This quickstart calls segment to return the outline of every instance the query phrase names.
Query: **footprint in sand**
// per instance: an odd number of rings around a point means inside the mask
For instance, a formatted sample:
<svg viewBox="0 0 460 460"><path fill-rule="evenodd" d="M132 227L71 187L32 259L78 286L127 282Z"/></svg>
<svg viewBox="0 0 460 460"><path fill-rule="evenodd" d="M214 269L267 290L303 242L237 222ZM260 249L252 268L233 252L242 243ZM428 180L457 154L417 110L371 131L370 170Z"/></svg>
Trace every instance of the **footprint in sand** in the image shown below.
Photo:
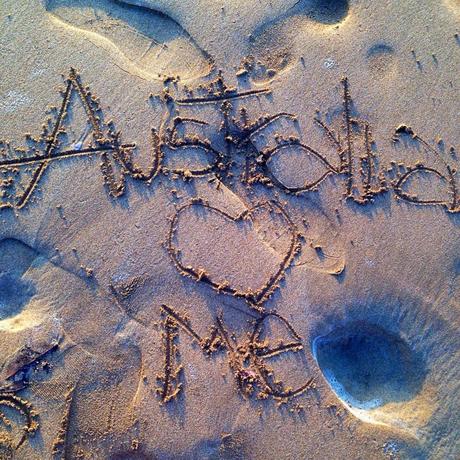
<svg viewBox="0 0 460 460"><path fill-rule="evenodd" d="M292 51L292 44L298 30L306 24L315 24L326 27L334 26L346 19L349 13L349 0L301 0L279 17L262 25L251 34L249 51L250 57L243 62L243 66L249 73L255 82L265 83L290 67L296 59Z"/></svg>
<svg viewBox="0 0 460 460"><path fill-rule="evenodd" d="M187 32L176 22L167 15L155 10L126 4L120 1L100 0L46 0L45 7L54 23L65 28L71 33L80 33L91 42L107 51L121 68L130 73L148 80L162 79L166 76L180 76L182 80L192 79L207 75L212 69L211 59L206 52L199 48Z"/></svg>
<svg viewBox="0 0 460 460"><path fill-rule="evenodd" d="M382 41L371 46L366 53L366 61L370 71L371 71L374 78L383 78L394 72L396 66L395 57L395 49L390 45Z"/></svg>

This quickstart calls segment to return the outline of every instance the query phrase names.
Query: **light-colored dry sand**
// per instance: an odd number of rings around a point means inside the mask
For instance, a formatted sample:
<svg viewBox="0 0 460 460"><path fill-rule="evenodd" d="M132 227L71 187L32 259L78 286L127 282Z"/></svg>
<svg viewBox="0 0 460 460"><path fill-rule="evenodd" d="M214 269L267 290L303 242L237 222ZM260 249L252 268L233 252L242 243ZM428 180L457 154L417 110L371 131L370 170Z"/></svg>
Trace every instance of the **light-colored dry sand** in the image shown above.
<svg viewBox="0 0 460 460"><path fill-rule="evenodd" d="M270 93L231 100L230 115L234 140L244 139L243 107L251 123L266 114L289 113L252 135L249 143L231 149L233 176L212 173L183 181L183 171L208 167L214 156L195 146L165 150L163 169L149 184L126 174L124 196L110 197L100 167L101 153L50 162L23 209L0 208L0 415L0 457L24 459L64 458L95 459L245 458L250 459L455 459L460 457L460 206L453 202L448 172L459 167L460 3L456 0L391 1L331 0L129 0L1 0L0 5L0 137L19 147L25 145L24 134L40 135L48 105L61 107L64 84L73 67L97 99L106 121L112 119L123 143L136 143L135 160L146 172L152 159L151 128L165 137L176 115L202 120L209 124L191 124L185 133L207 141L216 152L226 150L221 103L168 105L163 94L168 75L181 77L168 85L175 100L187 99L187 91L216 80L220 69L226 82L242 91L270 89ZM313 377L313 386L283 404L273 398L244 397L238 389L229 346L207 357L180 324L171 322L179 355L171 348L171 367L184 367L167 389L168 395L182 383L178 397L163 403L167 325L162 304L174 307L203 339L211 335L220 313L233 345L248 353L248 341L261 308L283 316L301 338L303 350L263 359L286 387L299 388ZM336 147L314 120L316 116L338 133L346 152L342 77L347 76L353 104L350 109L362 132L354 132L356 194L364 192L358 157L366 154L362 131L369 125L380 170L387 176L386 191L364 206L343 198L347 186ZM77 94L71 98L67 135L59 149L80 151L93 145L97 138ZM412 175L404 186L419 199L443 201L445 205L424 206L396 198L390 182L400 163L413 168L418 161L443 173ZM16 202L38 167L36 162L14 172L0 167L0 182L13 177L15 189L2 182L0 204ZM271 347L297 340L295 333L275 315L265 319L263 337ZM281 184L245 183L245 154L257 152L257 168ZM395 127L409 125L433 150L407 135L394 142ZM265 161L262 154L278 147L279 138L297 137L303 146L294 143ZM40 425L24 435L28 411L22 400L30 402ZM325 175L317 190L294 195L284 191L314 182ZM277 200L288 218L271 205L253 209L257 203ZM251 378L256 368L250 366L238 375ZM377 192L381 184L377 175L369 186ZM203 200L183 209L194 198ZM459 176L452 181L460 191Z"/></svg>

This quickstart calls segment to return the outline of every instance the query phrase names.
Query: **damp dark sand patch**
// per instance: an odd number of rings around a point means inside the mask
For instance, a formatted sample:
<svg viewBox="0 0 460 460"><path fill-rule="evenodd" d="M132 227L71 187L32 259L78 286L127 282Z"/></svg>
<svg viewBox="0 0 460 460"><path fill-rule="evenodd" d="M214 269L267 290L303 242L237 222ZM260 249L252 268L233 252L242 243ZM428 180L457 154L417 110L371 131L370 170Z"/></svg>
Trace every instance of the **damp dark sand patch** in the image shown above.
<svg viewBox="0 0 460 460"><path fill-rule="evenodd" d="M313 341L313 353L326 379L333 390L344 403L351 408L369 410L388 403L408 401L414 398L420 392L424 382L425 374L424 364L418 356L401 337L379 326L362 321L354 321L347 325L338 327L326 335L318 337Z"/></svg>

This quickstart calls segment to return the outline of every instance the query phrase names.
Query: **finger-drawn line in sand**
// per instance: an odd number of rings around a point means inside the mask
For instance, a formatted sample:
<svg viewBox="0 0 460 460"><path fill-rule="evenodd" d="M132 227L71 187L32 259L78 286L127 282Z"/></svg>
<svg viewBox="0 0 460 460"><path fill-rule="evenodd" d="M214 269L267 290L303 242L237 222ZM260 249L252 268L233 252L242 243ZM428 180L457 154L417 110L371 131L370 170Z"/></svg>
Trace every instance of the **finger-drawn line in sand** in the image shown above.
<svg viewBox="0 0 460 460"><path fill-rule="evenodd" d="M220 90L222 94L214 94L207 96L194 97L182 99L178 99L176 102L183 105L190 104L195 104L214 103L223 101L227 101L233 99L241 99L247 97L259 95L264 94L270 94L272 90L266 89L261 89L251 90L239 92L234 88L230 89L228 88L224 88Z"/></svg>
<svg viewBox="0 0 460 460"><path fill-rule="evenodd" d="M262 152L262 156L257 161L262 170L262 174L254 176L253 180L259 181L273 185L289 193L297 194L314 190L330 175L345 175L345 197L361 204L366 204L377 195L387 191L386 182L382 174L377 175L375 169L375 156L371 148L372 141L370 127L367 122L352 117L351 112L352 101L349 88L348 79L344 77L342 81L343 89L343 121L342 128L344 132L345 142L334 130L330 128L317 116L315 121L335 147L339 160L339 165L334 165L321 153L309 146L304 144L297 138L281 139L276 146ZM278 155L282 155L287 149L297 148L304 152L306 156L311 156L321 167L317 178L298 186L289 186L279 179L269 163ZM358 190L356 173L354 164L356 160L354 139L358 134L362 136L364 154L359 159L359 168L362 184L362 190Z"/></svg>
<svg viewBox="0 0 460 460"><path fill-rule="evenodd" d="M152 180L159 171L161 156L159 145L159 138L156 131L152 128L153 159L151 167L145 172L135 164L132 158L132 151L136 144L121 144L119 140L119 133L115 132L113 126L103 122L102 113L96 99L87 88L83 86L79 77L75 70L71 69L63 95L63 99L59 110L55 116L54 123L50 120L44 124L42 133L37 137L27 136L30 143L28 150L20 149L12 149L8 143L0 142L0 153L4 158L0 160L0 171L1 175L10 174L11 178L3 179L0 183L0 209L5 208L21 209L28 203L36 189L46 170L51 163L69 158L89 156L99 154L101 158L101 171L110 195L117 197L124 193L126 175L138 180L148 182ZM71 101L74 94L83 106L93 137L93 142L88 148L82 148L60 149L63 137L66 133L66 119ZM32 174L29 181L24 190L20 190L15 194L8 191L15 182L14 176L20 174L20 169L31 167ZM116 179L113 165L109 158L109 153L121 167L120 178Z"/></svg>
<svg viewBox="0 0 460 460"><path fill-rule="evenodd" d="M30 201L48 166L61 160L99 155L101 159L101 169L105 186L112 197L121 197L125 191L127 177L149 184L160 174L181 177L185 180L209 176L211 180L227 183L235 174L232 168L241 154L244 161L241 181L249 186L259 183L266 186L273 186L289 194L302 194L316 190L330 175L344 178L344 198L362 205L372 202L374 198L389 191L388 176L379 163L371 127L368 122L353 115L353 103L347 78L342 79L343 92L342 117L339 132L327 125L318 113L314 120L334 148L337 163L330 160L327 154L301 142L299 134L283 136L275 131L277 123L286 122L298 132L296 116L287 112L265 115L250 121L246 107L239 107L239 118L232 116L235 108L233 102L270 94L270 88L240 91L236 88L227 86L221 73L207 85L198 87L197 94L184 86L185 98L171 95L167 81L164 92L159 96L165 110L159 128L150 127L151 141L150 164L145 170L135 162L135 143L121 143L121 133L116 131L112 122L106 123L97 99L81 82L75 70L71 69L63 95L61 107L46 122L39 137L26 136L28 148L12 148L8 142L0 142L0 208L21 209ZM436 168L420 165L410 168L392 184L396 196L410 203L441 205L451 213L460 212L460 202L455 170L419 135L413 138L440 160L445 173ZM215 147L216 139L210 140L199 134L179 136L178 130L187 126L210 127L208 121L180 115L178 108L200 106L214 103L223 120L221 126L216 129L225 147ZM71 108L74 96L81 102L86 116L87 126L83 140L92 132L92 140L89 144L79 141L69 148L65 148L68 112ZM445 183L450 198L424 200L415 198L404 190L411 180L424 174ZM278 161L288 157L294 152L308 159L309 165L301 183L294 185L287 184L273 166ZM197 168L170 166L166 160L176 154L187 156L188 152L203 153L207 159L204 165ZM266 145L258 145L258 138L266 136ZM287 167L287 173L291 173L292 165Z"/></svg>
<svg viewBox="0 0 460 460"><path fill-rule="evenodd" d="M376 157L372 147L373 143L370 125L366 121L352 117L352 101L347 78L343 78L342 82L343 88L343 117L341 129L344 133L345 140L331 128L322 121L319 115L315 117L315 121L324 132L327 139L332 142L339 160L338 164L334 165L325 154L302 142L298 136L291 135L287 137L277 134L275 140L275 145L260 150L257 146L252 153L247 154L246 179L247 184L261 183L265 185L274 186L288 193L299 194L316 190L321 183L328 177L332 175L344 176L345 197L361 204L366 204L379 194L386 192L388 188L383 173L377 174L376 167ZM309 159L314 166L313 177L296 186L289 185L279 178L272 166L273 162L284 155L288 155L292 150L300 152ZM240 130L239 147L249 147L257 135L272 124L283 118L294 123L298 122L296 116L289 113L283 112L270 117L263 117L255 123L248 123L247 118L243 124L234 123ZM361 137L362 147L362 155L357 159L355 137ZM360 179L361 187L357 186ZM244 114L242 109L242 119Z"/></svg>
<svg viewBox="0 0 460 460"><path fill-rule="evenodd" d="M275 357L287 352L297 352L303 350L303 346L300 337L289 322L282 316L274 312L270 312L265 314L255 322L253 332L247 344L255 367L259 375L265 386L266 391L275 398L283 400L296 396L306 391L313 384L313 378L309 378L306 383L295 389L285 386L282 382L278 382L274 375L273 371L266 363L265 359ZM294 340L286 343L280 339L275 346L271 348L267 341L261 339L261 335L265 321L271 318L273 318L281 322L287 329Z"/></svg>
<svg viewBox="0 0 460 460"><path fill-rule="evenodd" d="M166 304L161 305L161 309L164 313L168 315L197 342L201 346L202 350L209 354L218 349L221 344L221 340L218 334L218 329L214 326L212 327L210 336L204 339L200 337L192 327L188 318L184 314L179 314L176 310Z"/></svg>
<svg viewBox="0 0 460 460"><path fill-rule="evenodd" d="M286 138L276 135L276 145L262 150L253 147L253 152L249 151L246 155L246 168L244 180L247 184L261 183L265 185L270 185L275 186L286 192L295 194L315 189L328 175L339 172L320 152L302 143L298 137L291 136ZM306 155L310 155L321 164L326 171L311 182L302 184L302 186L294 187L287 185L281 180L277 176L272 170L270 164L274 158L283 154L285 150L292 148L297 148L305 152ZM247 118L246 111L243 107L241 111L242 124L235 123L239 128L241 133L239 137L238 144L239 149L251 147L254 138L265 130L271 125L279 120L284 119L296 124L297 120L295 115L286 112L282 112L271 116L265 116L260 118L254 122L250 122Z"/></svg>
<svg viewBox="0 0 460 460"><path fill-rule="evenodd" d="M9 428L13 425L13 423L1 408L3 405L3 407L12 409L25 418L25 426L22 427L23 432L18 442L14 446L13 440L7 437L8 441L13 447L17 451L25 441L28 436L32 435L37 431L39 426L38 421L38 415L34 410L30 402L17 396L12 392L1 390L0 391L0 423Z"/></svg>
<svg viewBox="0 0 460 460"><path fill-rule="evenodd" d="M186 151L189 149L196 149L202 151L210 160L208 164L201 168L174 168L161 164L161 172L166 175L173 174L182 177L186 180L197 177L213 174L219 178L228 167L223 153L213 148L208 140L199 138L198 136L186 136L182 138L178 136L178 128L187 124L208 125L207 122L193 118L176 116L172 121L173 124L171 128L167 129L164 138L164 149L169 151L176 152L181 150ZM161 161L165 154L161 150Z"/></svg>
<svg viewBox="0 0 460 460"><path fill-rule="evenodd" d="M65 397L65 406L63 416L62 416L60 428L52 445L52 450L53 460L65 460L68 458L69 442L69 436L70 422L72 407L74 400L74 395L75 387L70 387Z"/></svg>
<svg viewBox="0 0 460 460"><path fill-rule="evenodd" d="M341 129L344 133L345 140L321 120L319 116L315 117L315 121L335 147L340 161L339 172L345 174L345 197L359 204L369 203L376 196L388 191L387 182L383 173L377 173L376 156L372 149L373 142L371 128L367 121L352 116L353 104L348 81L346 77L341 80L343 88L343 107L342 114L343 118ZM355 138L360 136L362 144L361 155L357 159L356 144ZM361 188L357 183L360 177Z"/></svg>
<svg viewBox="0 0 460 460"><path fill-rule="evenodd" d="M231 119L230 114L233 107L232 102L254 97L267 96L271 94L271 90L267 88L240 91L235 87L228 86L225 81L220 71L216 78L208 83L208 85L199 87L199 94L194 94L193 90L187 90L187 98L172 98L171 102L179 107L212 104L216 105L222 117L222 124L219 130L222 134L225 147L225 151L221 152L212 148L210 142L206 139L201 139L197 136L185 140L181 146L185 147L198 145L206 152L214 156L215 160L206 167L200 170L176 169L175 173L186 178L213 173L218 180L223 179L230 169L234 155L234 147L241 143L241 137L245 135L249 127L242 127L237 123L235 119ZM267 119L263 117L250 127L256 130L258 124L266 123ZM175 146L174 138L170 135L166 142L167 146ZM184 120L196 123L206 124L206 122L190 118ZM272 117L276 118L279 114Z"/></svg>
<svg viewBox="0 0 460 460"><path fill-rule="evenodd" d="M170 315L167 315L162 322L163 329L162 334L164 357L163 370L163 374L156 377L160 385L156 390L162 402L166 403L174 399L178 395L182 388L182 382L178 381L183 370L183 366L177 363L178 355L176 341L178 334L178 324L176 319Z"/></svg>
<svg viewBox="0 0 460 460"><path fill-rule="evenodd" d="M5 360L1 367L0 376L0 425L2 424L9 429L13 426L13 422L1 407L8 408L16 412L21 417L25 419L25 423L22 427L23 432L18 442L15 445L13 438L7 433L0 442L7 442L16 450L20 448L27 438L35 433L39 429L38 415L30 402L16 395L21 391L29 386L29 379L33 369L37 369L41 363L41 369L47 369L49 364L46 360L47 356L57 350L61 339L59 338L50 342L37 342L32 346L23 346Z"/></svg>
<svg viewBox="0 0 460 460"><path fill-rule="evenodd" d="M422 205L438 205L443 207L450 213L460 212L460 197L456 177L457 171L443 158L441 154L426 141L413 131L413 129L405 125L400 125L395 131L395 141L399 141L400 136L404 135L408 135L417 142L429 153L438 160L444 169L443 173L434 167L426 166L422 162L417 163L413 166L407 167L405 172L402 173L398 171L397 178L393 183L394 191L397 197L412 203ZM416 177L424 174L433 175L442 181L441 191L445 198L443 199L430 198L426 199L421 198L405 189L406 185L410 185L410 181Z"/></svg>
<svg viewBox="0 0 460 460"><path fill-rule="evenodd" d="M281 381L274 378L273 370L265 360L289 352L295 353L303 350L303 345L300 337L287 320L276 313L266 313L259 317L254 323L252 332L245 339L238 343L232 338L232 334L226 328L222 315L218 315L215 319L215 323L211 328L209 337L201 337L193 328L189 319L169 305L161 305L161 311L179 327L185 331L200 347L203 352L208 356L222 349L227 350L228 364L233 373L238 390L243 397L250 397L255 394L258 399L266 399L270 397L282 401L287 401L307 391L313 385L313 378L309 378L304 384L294 389L286 385ZM261 334L265 321L271 318L276 319L283 324L293 339L286 343L280 340L273 347L267 339L261 340ZM169 360L166 348L165 351L165 361Z"/></svg>
<svg viewBox="0 0 460 460"><path fill-rule="evenodd" d="M263 311L263 305L271 296L278 287L280 282L296 255L300 250L299 234L293 221L280 204L275 201L268 201L259 203L234 216L213 206L201 199L195 199L178 207L172 219L167 239L167 249L174 264L180 274L209 285L217 291L239 298L243 298L251 307L259 311ZM180 248L175 243L176 235L181 214L191 208L200 208L207 212L215 213L232 222L236 223L253 219L254 212L264 208L281 216L285 224L290 237L289 247L274 273L272 273L264 284L255 290L248 288L244 289L233 286L225 279L219 282L203 269L199 269L189 265L185 265L182 260Z"/></svg>
<svg viewBox="0 0 460 460"><path fill-rule="evenodd" d="M275 147L263 153L262 161L259 162L266 177L269 179L270 183L283 190L290 193L297 193L314 190L331 174L337 174L338 172L333 165L329 163L327 159L314 149L304 144L297 140L292 140L278 145ZM281 155L284 150L294 147L295 146L304 151L306 155L311 155L318 159L324 166L325 172L312 182L303 184L302 186L296 187L289 186L283 183L270 168L270 161L277 155Z"/></svg>
<svg viewBox="0 0 460 460"><path fill-rule="evenodd" d="M131 74L147 80L161 80L166 76L179 75L185 80L201 77L210 73L213 67L213 60L178 23L164 13L150 8L128 4L121 1L97 0L45 0L45 7L53 23L76 35L80 34L95 45L109 53L121 69Z"/></svg>

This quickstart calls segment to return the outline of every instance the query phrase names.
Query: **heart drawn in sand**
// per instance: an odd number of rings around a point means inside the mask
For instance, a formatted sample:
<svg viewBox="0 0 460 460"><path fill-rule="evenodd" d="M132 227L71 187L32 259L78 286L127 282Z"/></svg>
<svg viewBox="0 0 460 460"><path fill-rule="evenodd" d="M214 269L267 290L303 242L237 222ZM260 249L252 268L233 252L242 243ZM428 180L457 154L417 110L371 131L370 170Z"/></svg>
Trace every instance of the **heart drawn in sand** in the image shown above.
<svg viewBox="0 0 460 460"><path fill-rule="evenodd" d="M296 226L280 204L274 201L261 202L236 215L232 215L201 200L194 200L181 206L177 211L172 220L167 242L168 250L176 267L181 274L205 283L221 292L245 299L249 305L259 310L263 310L262 305L275 291L297 252L300 250L299 236ZM264 220L258 215L264 213L269 217ZM280 245L279 241L284 239L285 243ZM273 231L274 225L279 230ZM266 237L271 231L271 237ZM260 226L261 220L264 228Z"/></svg>

